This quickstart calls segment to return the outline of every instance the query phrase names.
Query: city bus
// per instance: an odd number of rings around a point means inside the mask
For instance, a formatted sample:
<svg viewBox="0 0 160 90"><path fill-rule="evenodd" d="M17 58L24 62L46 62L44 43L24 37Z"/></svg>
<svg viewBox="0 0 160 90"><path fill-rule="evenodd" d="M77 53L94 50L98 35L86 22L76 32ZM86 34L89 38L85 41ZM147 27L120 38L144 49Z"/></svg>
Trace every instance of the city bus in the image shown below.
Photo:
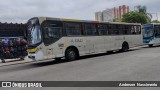
<svg viewBox="0 0 160 90"><path fill-rule="evenodd" d="M143 34L144 32L143 37L143 42L149 46L150 47L152 47L154 45L159 45L160 43L160 24L153 23L151 24L144 24L143 27Z"/></svg>
<svg viewBox="0 0 160 90"><path fill-rule="evenodd" d="M28 31L27 29L28 36L27 34L28 46L28 57L33 60L35 61L39 60L56 59L65 58L65 60L69 60L70 61L78 59L79 56L89 55L93 54L104 53L108 51L113 51L117 50L126 51L130 48L133 47L138 46L143 44L143 41L141 29L141 24L135 23L122 23L106 22L92 21L82 20L66 19L60 18L40 17L34 17L28 21L27 25Z"/></svg>

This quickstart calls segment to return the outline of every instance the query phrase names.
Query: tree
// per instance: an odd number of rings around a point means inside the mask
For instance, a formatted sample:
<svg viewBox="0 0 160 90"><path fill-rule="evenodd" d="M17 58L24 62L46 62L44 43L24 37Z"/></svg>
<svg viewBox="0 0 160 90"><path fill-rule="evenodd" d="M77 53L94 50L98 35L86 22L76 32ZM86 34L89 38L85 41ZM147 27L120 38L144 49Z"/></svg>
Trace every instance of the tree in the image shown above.
<svg viewBox="0 0 160 90"><path fill-rule="evenodd" d="M148 7L139 5L137 6L136 7L137 10L136 11L140 13L145 15L147 18L147 22L150 23L151 23L152 17L152 15L151 14L147 12L147 8Z"/></svg>
<svg viewBox="0 0 160 90"><path fill-rule="evenodd" d="M117 18L113 19L113 22L122 22L122 20Z"/></svg>
<svg viewBox="0 0 160 90"><path fill-rule="evenodd" d="M160 21L156 20L153 20L152 23L160 23Z"/></svg>
<svg viewBox="0 0 160 90"><path fill-rule="evenodd" d="M147 16L143 14L136 11L133 11L129 12L124 15L123 14L122 22L134 23L138 23L145 24L147 23Z"/></svg>

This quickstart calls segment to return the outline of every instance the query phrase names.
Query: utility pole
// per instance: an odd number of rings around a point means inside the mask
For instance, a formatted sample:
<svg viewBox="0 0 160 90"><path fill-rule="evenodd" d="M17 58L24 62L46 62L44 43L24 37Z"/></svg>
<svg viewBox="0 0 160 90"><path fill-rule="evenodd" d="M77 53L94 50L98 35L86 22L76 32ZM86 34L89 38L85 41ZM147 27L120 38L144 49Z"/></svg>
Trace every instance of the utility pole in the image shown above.
<svg viewBox="0 0 160 90"><path fill-rule="evenodd" d="M149 13L151 14L155 14L156 16L157 21L159 21L158 18L159 20L158 15L158 13Z"/></svg>
<svg viewBox="0 0 160 90"><path fill-rule="evenodd" d="M157 22L158 20L158 13L151 13L154 14L156 15Z"/></svg>
<svg viewBox="0 0 160 90"><path fill-rule="evenodd" d="M158 22L158 13L156 13L157 20Z"/></svg>

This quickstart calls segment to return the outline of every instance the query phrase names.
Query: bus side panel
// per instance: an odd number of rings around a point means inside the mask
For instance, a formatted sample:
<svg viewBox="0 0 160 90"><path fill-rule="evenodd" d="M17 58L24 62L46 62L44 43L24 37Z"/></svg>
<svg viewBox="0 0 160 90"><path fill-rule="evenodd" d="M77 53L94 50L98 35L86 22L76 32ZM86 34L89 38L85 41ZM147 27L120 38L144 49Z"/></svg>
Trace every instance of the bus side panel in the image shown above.
<svg viewBox="0 0 160 90"><path fill-rule="evenodd" d="M133 47L142 45L143 43L142 36L140 35L126 35L125 37L125 41L127 41L129 45L129 47Z"/></svg>
<svg viewBox="0 0 160 90"><path fill-rule="evenodd" d="M149 44L158 45L160 44L160 36L158 35L159 36L155 36L149 43Z"/></svg>
<svg viewBox="0 0 160 90"><path fill-rule="evenodd" d="M58 46L62 43L60 42L63 42L63 39L61 39L59 40L53 44L49 45L50 46L45 46L46 48L46 53L47 59L50 59L58 57L62 57L63 55L63 47Z"/></svg>
<svg viewBox="0 0 160 90"><path fill-rule="evenodd" d="M104 36L94 36L94 42L93 46L94 44L94 49L96 53L101 53L106 52L105 47L104 41L105 43L104 38Z"/></svg>
<svg viewBox="0 0 160 90"><path fill-rule="evenodd" d="M120 36L115 36L115 43L116 45L115 44L116 49L122 49L122 45L125 40L125 35L118 35Z"/></svg>
<svg viewBox="0 0 160 90"><path fill-rule="evenodd" d="M77 48L81 57L81 55L86 55L84 54L88 52L88 50L86 48L86 41L87 41L85 37L63 37L65 38L64 43L64 47L63 52L64 50L64 54L65 56L65 52L68 47L73 46Z"/></svg>
<svg viewBox="0 0 160 90"><path fill-rule="evenodd" d="M105 36L105 45L106 51L109 51L117 49L116 45L115 36Z"/></svg>
<svg viewBox="0 0 160 90"><path fill-rule="evenodd" d="M85 49L87 50L87 53L94 53L95 52L94 47L95 41L95 37L93 36L87 36L86 39L86 45Z"/></svg>

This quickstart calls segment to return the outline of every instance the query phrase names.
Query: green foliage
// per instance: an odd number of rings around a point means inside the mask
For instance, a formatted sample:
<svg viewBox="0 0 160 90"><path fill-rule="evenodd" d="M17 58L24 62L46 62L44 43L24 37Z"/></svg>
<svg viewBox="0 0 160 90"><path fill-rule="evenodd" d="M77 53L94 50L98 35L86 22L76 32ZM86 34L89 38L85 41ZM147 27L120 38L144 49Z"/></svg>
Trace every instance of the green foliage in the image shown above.
<svg viewBox="0 0 160 90"><path fill-rule="evenodd" d="M160 21L156 20L153 20L152 23L160 23Z"/></svg>
<svg viewBox="0 0 160 90"><path fill-rule="evenodd" d="M146 14L147 12L147 8L148 7L139 5L137 6L136 7L137 10L136 11L140 13Z"/></svg>
<svg viewBox="0 0 160 90"><path fill-rule="evenodd" d="M122 22L135 23L140 23L144 24L148 23L147 18L147 16L143 14L136 11L132 11L127 13L123 16Z"/></svg>
<svg viewBox="0 0 160 90"><path fill-rule="evenodd" d="M147 18L147 22L150 23L151 23L152 17L152 15L151 14L147 12L147 8L148 7L139 5L137 6L136 7L136 11L140 13L145 15Z"/></svg>
<svg viewBox="0 0 160 90"><path fill-rule="evenodd" d="M122 20L117 18L113 19L113 22L122 22Z"/></svg>

